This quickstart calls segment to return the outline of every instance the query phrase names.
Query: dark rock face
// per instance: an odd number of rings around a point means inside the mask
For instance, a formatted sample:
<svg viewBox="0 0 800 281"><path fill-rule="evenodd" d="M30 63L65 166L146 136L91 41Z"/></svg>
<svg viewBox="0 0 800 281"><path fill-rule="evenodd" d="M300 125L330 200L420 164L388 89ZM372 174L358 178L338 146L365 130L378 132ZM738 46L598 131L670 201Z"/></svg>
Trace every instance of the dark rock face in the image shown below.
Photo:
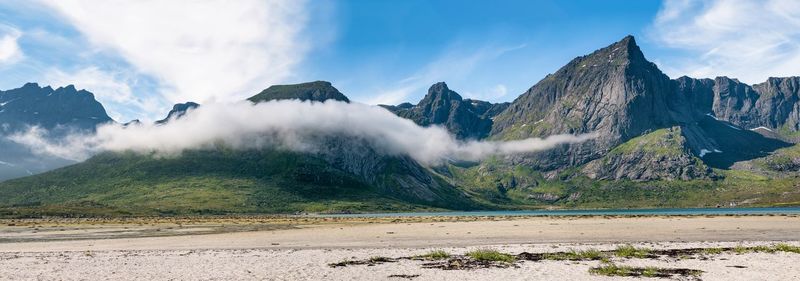
<svg viewBox="0 0 800 281"><path fill-rule="evenodd" d="M34 83L29 83L20 88L0 92L0 123L2 127L2 133L8 133L24 129L30 126L36 126L50 130L59 127L68 127L81 130L93 130L97 125L113 121L107 114L103 106L95 99L93 94L84 90L77 91L74 86L61 87L55 90L48 86L43 88Z"/></svg>
<svg viewBox="0 0 800 281"><path fill-rule="evenodd" d="M474 113L479 114L482 118L491 119L501 113L510 106L511 102L496 103L492 103L484 101L471 99L465 99L464 101L472 105Z"/></svg>
<svg viewBox="0 0 800 281"><path fill-rule="evenodd" d="M692 106L694 114L709 114L720 120L728 122L744 129L756 130L763 135L776 138L795 143L800 141L800 112L800 77L770 78L764 83L749 85L727 77L718 77L714 80L706 79L694 79L686 77L682 77L674 81L677 92L689 95L694 95L696 99L686 101ZM709 97L712 103L709 107L708 101Z"/></svg>
<svg viewBox="0 0 800 281"><path fill-rule="evenodd" d="M35 126L45 130L47 138L58 139L65 134L73 132L92 132L100 124L114 122L107 114L103 106L95 99L93 94L84 90L78 90L72 85L55 89L48 86L43 88L34 83L29 83L20 88L0 92L0 180L8 179L37 173L75 163L73 161L52 156L36 155L29 148L11 141L7 137L15 134L22 133L31 127Z"/></svg>
<svg viewBox="0 0 800 281"><path fill-rule="evenodd" d="M714 81L714 97L712 110L715 116L720 119L725 120L734 124L745 127L749 127L758 122L758 116L756 106L756 102L759 98L759 94L754 91L752 87L736 80L725 77L717 77Z"/></svg>
<svg viewBox="0 0 800 281"><path fill-rule="evenodd" d="M772 140L738 126L750 126L764 122L759 108L764 95L737 80L721 77L714 80L681 77L672 81L653 64L646 60L633 38L629 36L616 43L574 60L554 73L546 77L513 102L505 111L496 117L491 138L496 139L519 139L561 134L599 133L599 138L579 144L564 145L552 150L508 157L506 161L512 165L524 165L541 170L556 170L572 166L580 166L590 162L583 171L596 178L647 180L654 179L683 179L709 176L707 167L695 163L695 155L719 168L727 168L736 162L765 156L768 152L787 145L780 141ZM665 155L663 150L640 147L623 154L612 154L613 150L632 139L660 129L674 127L680 141L681 152ZM661 142L648 142L647 145L660 146ZM788 82L783 88L793 89Z"/></svg>
<svg viewBox="0 0 800 281"><path fill-rule="evenodd" d="M381 193L406 200L429 204L442 204L444 200L448 200L448 194L452 194L455 189L451 186L437 181L429 170L407 156L397 155L388 155L381 151L372 147L367 141L356 138L330 137L320 141L320 149L314 155L322 159L334 167L352 174L369 185L377 187Z"/></svg>
<svg viewBox="0 0 800 281"><path fill-rule="evenodd" d="M797 133L800 129L800 77L788 77L784 78L770 78L764 83L753 85L753 89L760 94L760 98L756 103L757 110L760 116L758 124L755 125L766 127L781 134L783 138L796 143L800 140Z"/></svg>
<svg viewBox="0 0 800 281"><path fill-rule="evenodd" d="M323 102L327 100L334 100L346 102L351 102L348 98L337 89L332 86L330 82L324 81L315 81L306 83L286 85L277 85L271 86L253 97L248 98L248 100L255 103L275 100L298 99L302 101Z"/></svg>
<svg viewBox="0 0 800 281"><path fill-rule="evenodd" d="M486 137L491 130L492 118L507 107L509 103L493 104L488 102L468 99L464 99L457 93L449 89L445 82L440 82L431 86L426 96L416 105L405 103L395 106L381 105L401 117L412 120L421 126L442 125L458 138L463 139L480 139Z"/></svg>
<svg viewBox="0 0 800 281"><path fill-rule="evenodd" d="M492 133L494 139L521 139L531 137L541 137L557 134L577 134L593 132L599 133L599 137L594 140L574 145L565 145L553 150L515 157L514 162L548 170L571 165L579 165L602 156L615 146L650 129L669 126L673 123L671 116L677 115L669 111L668 100L672 83L655 65L647 61L632 37L628 36L620 41L586 56L576 58L553 74L549 75L518 98L502 113L496 117Z"/></svg>
<svg viewBox="0 0 800 281"><path fill-rule="evenodd" d="M185 115L188 110L196 108L200 106L199 104L192 102L183 103L175 104L171 110L165 118L161 120L156 121L156 124L164 124L170 121L170 120L174 120L180 118ZM137 121L139 120L134 120ZM127 125L129 124L124 124Z"/></svg>

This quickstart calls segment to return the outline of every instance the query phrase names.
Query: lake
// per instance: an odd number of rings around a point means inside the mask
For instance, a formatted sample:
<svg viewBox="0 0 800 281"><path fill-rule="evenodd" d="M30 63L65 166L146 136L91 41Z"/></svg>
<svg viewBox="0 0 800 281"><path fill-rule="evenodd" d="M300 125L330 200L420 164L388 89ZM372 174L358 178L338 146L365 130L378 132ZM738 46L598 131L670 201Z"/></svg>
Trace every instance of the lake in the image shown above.
<svg viewBox="0 0 800 281"><path fill-rule="evenodd" d="M586 210L535 210L513 211L463 211L441 212L416 212L382 213L344 214L322 214L316 216L327 217L409 217L432 216L573 216L596 215L661 215L665 216L672 215L767 215L772 214L777 215L796 214L800 214L800 207L772 207L768 208L675 208L653 209L608 209Z"/></svg>

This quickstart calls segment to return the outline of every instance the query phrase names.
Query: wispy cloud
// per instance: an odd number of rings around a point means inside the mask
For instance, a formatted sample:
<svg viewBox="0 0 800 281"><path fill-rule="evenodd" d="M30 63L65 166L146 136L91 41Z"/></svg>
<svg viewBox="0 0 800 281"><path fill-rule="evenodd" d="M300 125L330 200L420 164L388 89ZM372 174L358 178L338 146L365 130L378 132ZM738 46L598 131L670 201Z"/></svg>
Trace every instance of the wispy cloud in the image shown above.
<svg viewBox="0 0 800 281"><path fill-rule="evenodd" d="M378 94L367 100L366 103L371 104L397 104L406 100L414 93L422 93L431 85L436 82L465 79L467 77L483 63L489 61L509 52L526 47L523 43L522 45L506 46L497 47L493 46L480 48L476 50L467 51L462 48L450 48L442 55L437 59L425 65L418 71L395 83L393 87L381 90Z"/></svg>
<svg viewBox="0 0 800 281"><path fill-rule="evenodd" d="M422 127L409 120L397 116L381 107L334 101L322 103L301 102L296 100L285 100L255 104L241 102L230 104L206 104L165 125L143 124L128 126L113 124L100 126L95 134L73 134L53 140L47 138L47 132L35 127L28 131L10 136L10 140L28 147L36 153L80 161L100 151L131 151L169 156L179 154L185 150L211 148L224 145L237 149L273 148L314 153L326 148L325 142L330 141L331 137L363 140L378 152L389 155L407 155L426 165L437 165L449 159L476 161L491 155L503 155L532 152L549 149L561 144L582 142L596 137L596 134L572 135L556 135L545 138L534 138L512 141L460 141L441 126Z"/></svg>
<svg viewBox="0 0 800 281"><path fill-rule="evenodd" d="M680 61L665 62L668 66L665 70L672 76L688 74L695 77L731 76L750 83L764 82L769 76L785 76L800 75L800 2L789 0L719 0L705 1L683 0L665 1L652 26L651 35L667 47L681 49L694 54L693 58Z"/></svg>
<svg viewBox="0 0 800 281"><path fill-rule="evenodd" d="M490 88L477 92L471 91L463 92L463 96L470 98L487 101L493 102L503 98L507 96L508 92L507 87L503 84L498 84Z"/></svg>
<svg viewBox="0 0 800 281"><path fill-rule="evenodd" d="M7 65L12 64L17 62L23 58L23 53L18 43L18 39L21 37L22 33L17 29L8 26L0 25L0 65Z"/></svg>
<svg viewBox="0 0 800 281"><path fill-rule="evenodd" d="M150 115L161 115L166 114L161 110L169 105L163 103L157 96L149 96L142 94L136 95L133 91L131 85L136 84L136 78L125 72L108 72L94 66L90 66L73 72L67 72L53 68L44 73L43 82L45 84L60 86L72 84L81 89L89 89L95 96L97 100L104 104L110 116L117 121L125 122L125 116L130 116L140 113L147 113Z"/></svg>
<svg viewBox="0 0 800 281"><path fill-rule="evenodd" d="M268 85L280 82L293 74L294 67L304 58L307 48L302 34L308 17L305 11L306 2L301 0L272 0L268 1L252 0L238 1L234 4L223 0L203 1L106 1L64 0L42 0L46 5L54 10L86 37L93 46L102 52L118 55L133 66L137 72L155 78L159 85L158 92L170 103L190 101L205 102L212 100L229 101L252 95ZM117 102L130 101L125 89L116 85L107 85L116 90Z"/></svg>

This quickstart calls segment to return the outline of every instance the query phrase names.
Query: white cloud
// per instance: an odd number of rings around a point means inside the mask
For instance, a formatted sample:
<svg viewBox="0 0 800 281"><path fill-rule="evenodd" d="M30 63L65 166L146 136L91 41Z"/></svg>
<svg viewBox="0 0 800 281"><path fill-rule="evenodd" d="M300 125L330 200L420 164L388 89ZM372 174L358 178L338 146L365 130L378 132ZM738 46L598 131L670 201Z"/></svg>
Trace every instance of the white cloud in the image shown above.
<svg viewBox="0 0 800 281"><path fill-rule="evenodd" d="M23 53L17 41L21 37L22 33L18 30L13 28L0 25L0 65L5 65L12 64L17 62L23 58Z"/></svg>
<svg viewBox="0 0 800 281"><path fill-rule="evenodd" d="M166 105L160 103L156 97L147 97L143 95L135 95L130 85L135 84L135 80L122 72L114 73L106 72L96 67L87 67L74 72L67 73L58 69L51 69L44 73L43 83L56 86L74 85L79 89L85 89L93 93L98 101L102 103L108 111L108 114L115 120L124 122L123 116L130 116L132 112L138 113L145 112L162 115L166 113L163 110ZM113 109L124 109L128 112L118 112Z"/></svg>
<svg viewBox="0 0 800 281"><path fill-rule="evenodd" d="M516 46L494 47L484 47L471 52L466 52L452 48L439 58L429 63L412 75L399 81L394 88L385 89L381 91L375 96L365 102L369 104L397 104L407 100L409 96L416 92L424 92L428 87L436 82L458 80L469 76L481 63L498 57L509 52L526 47L526 44Z"/></svg>
<svg viewBox="0 0 800 281"><path fill-rule="evenodd" d="M672 76L688 75L698 77L731 76L749 83L759 83L772 76L789 76L800 75L800 1L786 0L718 0L708 1L674 0L664 2L652 26L652 35L665 46L688 51L696 56L682 61L670 61L665 71Z"/></svg>
<svg viewBox="0 0 800 281"><path fill-rule="evenodd" d="M478 93L472 92L465 92L463 96L470 98L487 101L493 102L498 100L504 97L508 94L508 90L506 86L502 84L498 84L485 91L479 92Z"/></svg>
<svg viewBox="0 0 800 281"><path fill-rule="evenodd" d="M46 139L46 133L35 127L28 132L10 136L10 140L27 146L38 153L79 161L101 151L121 151L130 150L143 153L178 154L187 149L212 148L221 144L240 149L274 147L296 151L313 152L326 146L318 142L330 136L341 136L349 139L360 138L366 141L374 148L391 155L407 155L424 164L435 165L447 159L476 160L489 156L530 152L548 149L560 144L581 142L593 138L593 134L575 136L569 135L557 135L542 139L536 138L506 142L478 141L458 141L446 129L437 126L421 127L411 121L397 116L381 107L333 101L322 103L302 102L295 100L260 103L256 105L245 102L230 104L207 104L191 111L182 118L173 120L165 125L143 124L125 127L115 124L100 126L94 135L70 135L54 141Z"/></svg>
<svg viewBox="0 0 800 281"><path fill-rule="evenodd" d="M241 99L256 93L267 86L281 81L292 75L294 67L301 61L307 50L301 34L308 18L304 12L305 0L246 0L233 2L220 0L204 1L158 1L152 0L130 1L42 0L44 4L54 9L87 38L99 50L120 55L140 72L156 78L162 86L160 94L171 103L190 101L205 102L212 100L228 101Z"/></svg>

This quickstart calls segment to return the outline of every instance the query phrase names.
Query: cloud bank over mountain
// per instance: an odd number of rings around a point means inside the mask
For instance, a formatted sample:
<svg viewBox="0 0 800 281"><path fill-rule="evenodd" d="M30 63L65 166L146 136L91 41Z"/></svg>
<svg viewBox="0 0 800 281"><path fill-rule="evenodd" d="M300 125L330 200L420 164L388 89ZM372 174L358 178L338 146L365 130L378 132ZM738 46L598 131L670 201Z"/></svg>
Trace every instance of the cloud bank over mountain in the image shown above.
<svg viewBox="0 0 800 281"><path fill-rule="evenodd" d="M653 23L652 32L657 41L667 47L689 51L692 55L670 62L675 67L664 69L673 77L684 75L696 77L711 77L727 75L751 84L763 82L769 77L792 76L800 72L800 47L797 43L800 39L800 2L788 0L734 0L693 1L685 0L671 0L665 2Z"/></svg>
<svg viewBox="0 0 800 281"><path fill-rule="evenodd" d="M142 124L127 126L112 124L100 126L95 134L72 134L55 141L48 140L46 131L36 128L8 137L13 141L27 146L37 153L80 161L102 151L133 151L169 157L188 149L200 149L226 146L241 149L275 148L304 152L315 152L322 148L321 143L338 137L363 139L374 148L391 155L408 155L425 165L435 165L448 160L476 161L489 156L532 152L549 149L561 144L582 142L594 138L595 134L571 135L560 135L511 141L458 141L446 129L437 126L421 127L409 120L401 118L380 107L331 101L323 103L302 102L294 100L263 102L255 105L247 102L208 104L192 110L182 118L171 120L164 125Z"/></svg>

